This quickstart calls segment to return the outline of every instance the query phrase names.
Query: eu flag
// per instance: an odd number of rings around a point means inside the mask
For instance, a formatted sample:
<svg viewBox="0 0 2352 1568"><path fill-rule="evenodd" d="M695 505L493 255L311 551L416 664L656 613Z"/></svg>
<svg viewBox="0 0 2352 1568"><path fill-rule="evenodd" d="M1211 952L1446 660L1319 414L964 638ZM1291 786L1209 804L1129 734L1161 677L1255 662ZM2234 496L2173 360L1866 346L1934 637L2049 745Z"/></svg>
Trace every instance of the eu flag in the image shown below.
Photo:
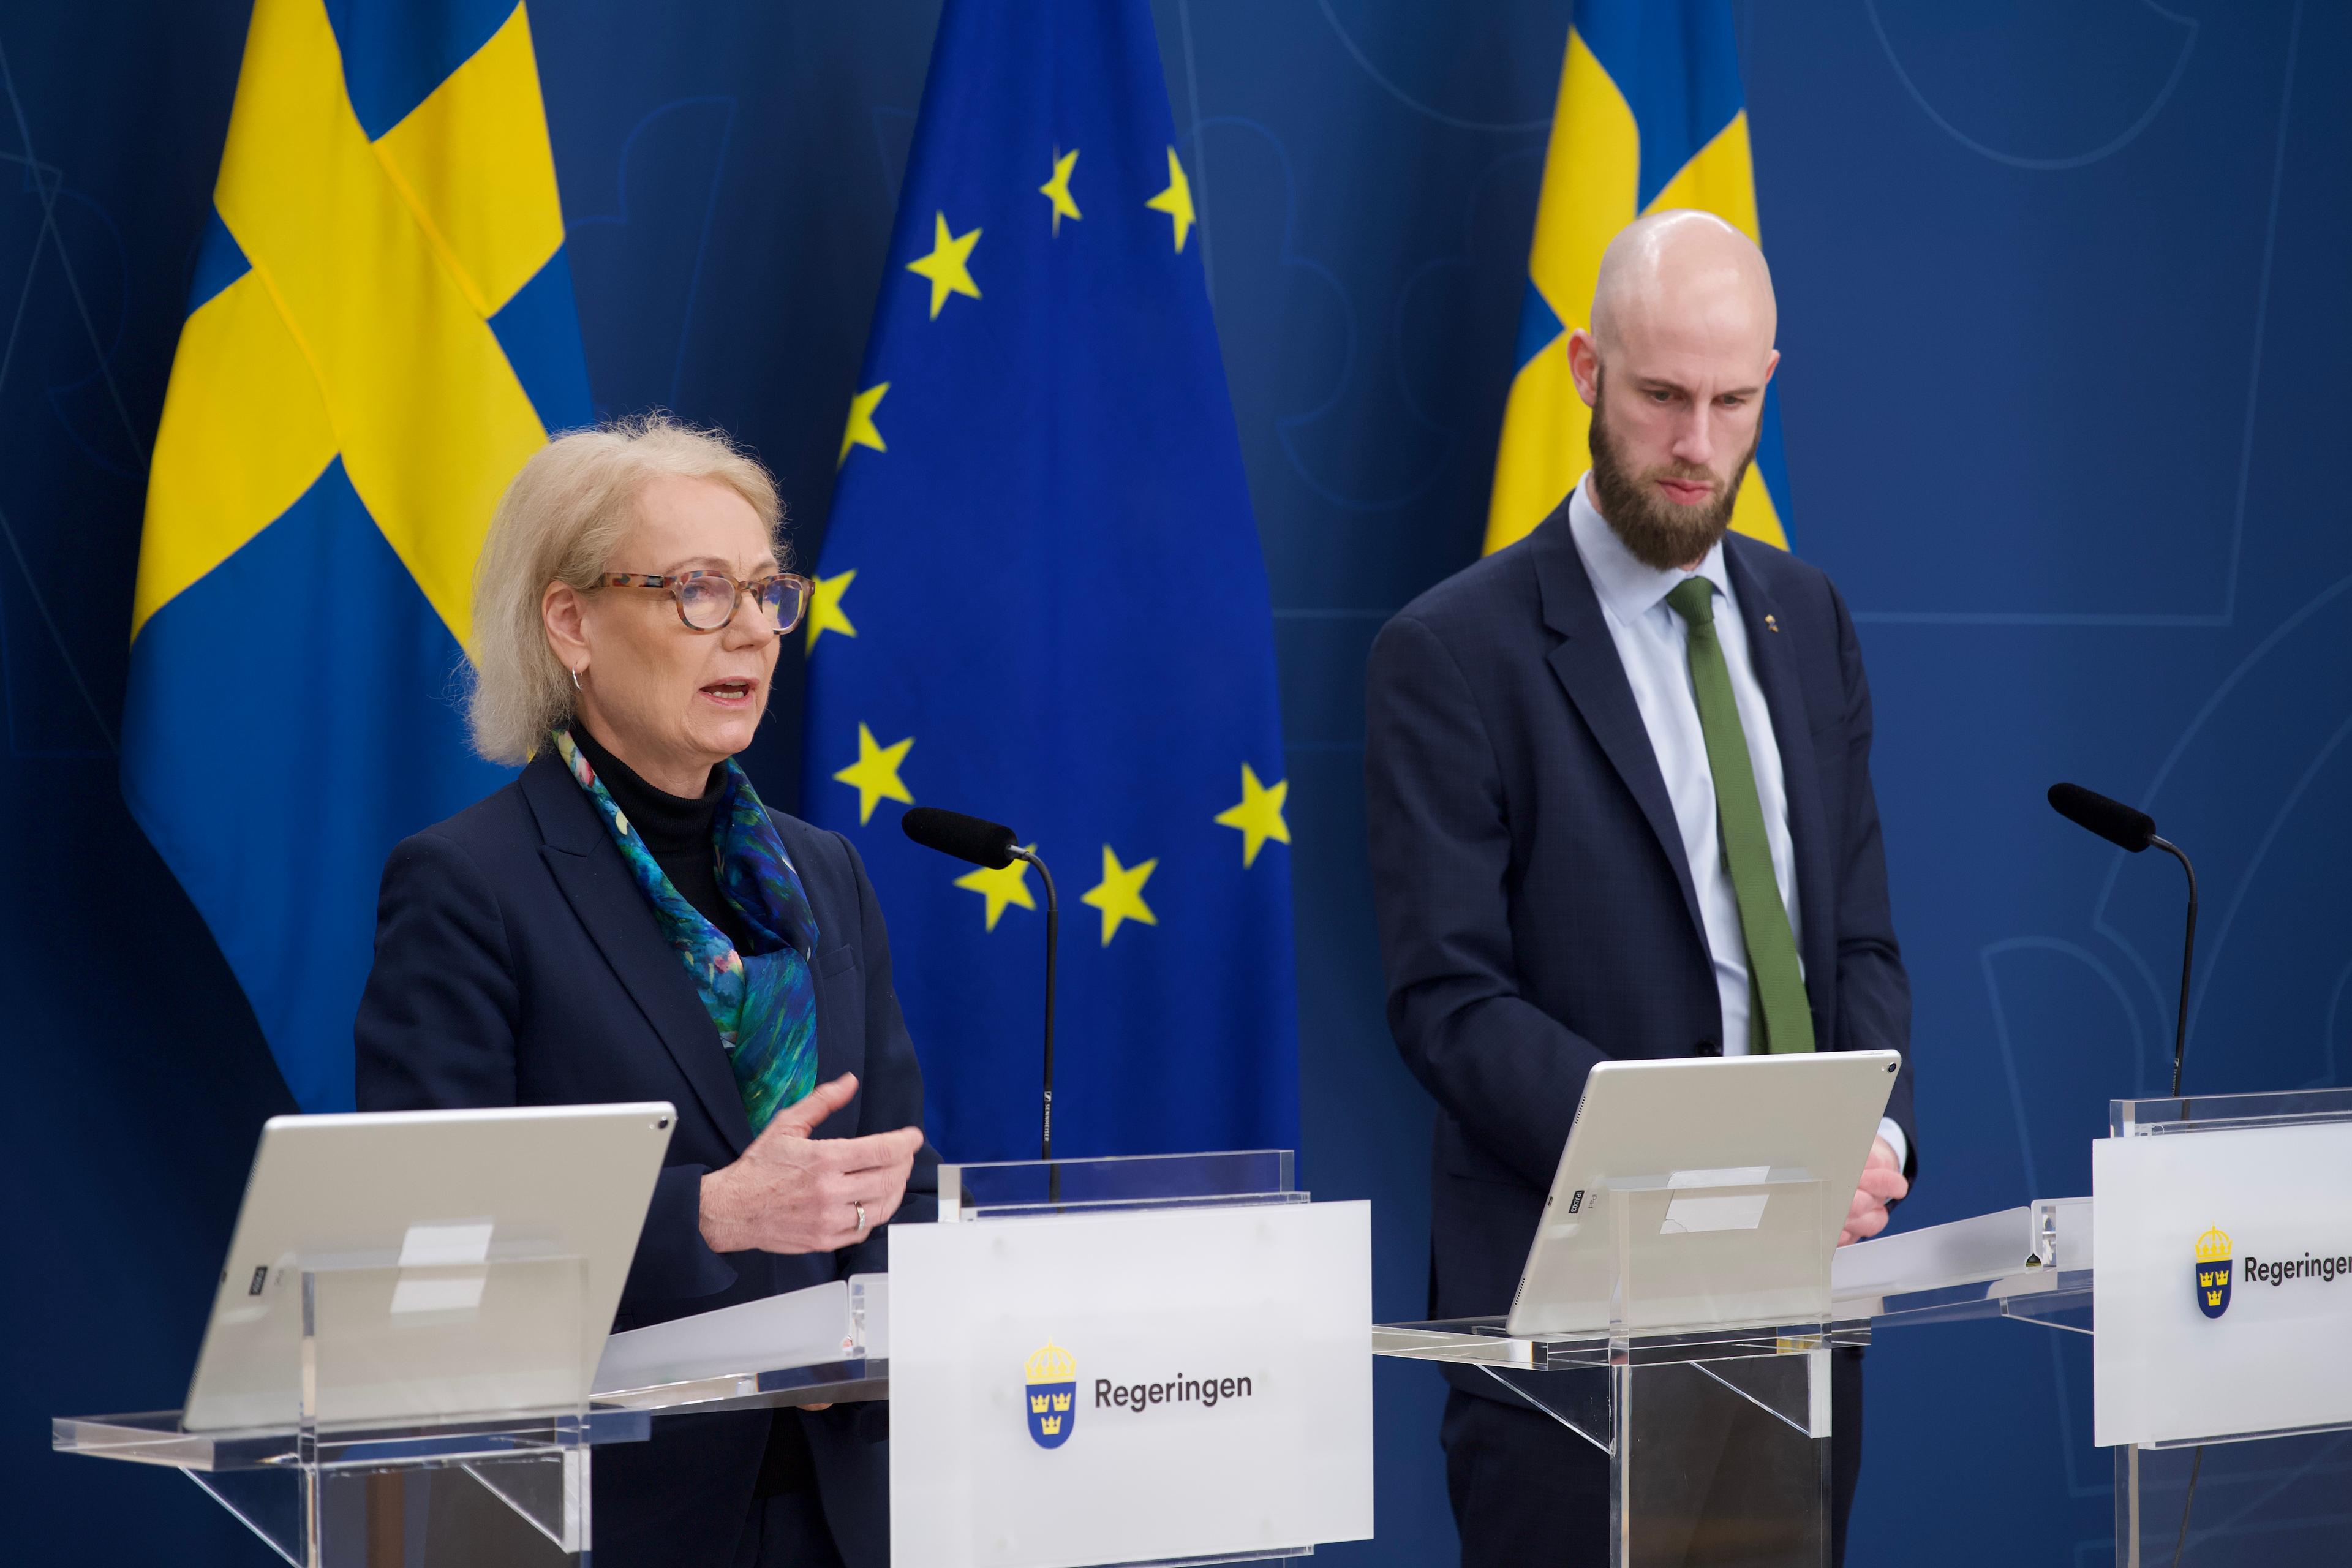
<svg viewBox="0 0 2352 1568"><path fill-rule="evenodd" d="M1055 1152L1072 1155L1296 1145L1296 1024L1284 772L1267 589L1203 277L1193 191L1173 129L1144 0L950 0L940 23L863 374L852 401L810 622L804 811L849 835L870 867L890 929L898 990L924 1065L933 1140L953 1160L1036 1156L1044 898L1034 873L976 871L906 842L898 817L919 801L1008 822L1053 867L1064 903Z"/></svg>
<svg viewBox="0 0 2352 1568"><path fill-rule="evenodd" d="M302 1110L348 1110L353 1096L352 1017L370 965L378 879L394 842L488 794L510 775L472 755L457 700L474 563L499 495L551 429L587 422L588 394L528 15L520 0L256 0L214 202L153 451L135 594L122 782L131 809L216 937Z"/></svg>

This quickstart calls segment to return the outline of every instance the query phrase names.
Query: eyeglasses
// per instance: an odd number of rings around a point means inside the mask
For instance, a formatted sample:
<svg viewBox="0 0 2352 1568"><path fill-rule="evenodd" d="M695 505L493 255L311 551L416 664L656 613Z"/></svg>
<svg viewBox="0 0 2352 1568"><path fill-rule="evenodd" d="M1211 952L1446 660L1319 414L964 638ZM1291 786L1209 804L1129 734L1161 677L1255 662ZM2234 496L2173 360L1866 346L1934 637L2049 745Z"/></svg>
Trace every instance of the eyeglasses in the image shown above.
<svg viewBox="0 0 2352 1568"><path fill-rule="evenodd" d="M812 588L809 580L793 574L778 574L747 582L717 571L695 571L674 574L606 574L599 585L667 590L676 599L681 622L693 630L707 632L720 631L731 623L745 594L750 595L772 629L781 634L793 631L803 616Z"/></svg>

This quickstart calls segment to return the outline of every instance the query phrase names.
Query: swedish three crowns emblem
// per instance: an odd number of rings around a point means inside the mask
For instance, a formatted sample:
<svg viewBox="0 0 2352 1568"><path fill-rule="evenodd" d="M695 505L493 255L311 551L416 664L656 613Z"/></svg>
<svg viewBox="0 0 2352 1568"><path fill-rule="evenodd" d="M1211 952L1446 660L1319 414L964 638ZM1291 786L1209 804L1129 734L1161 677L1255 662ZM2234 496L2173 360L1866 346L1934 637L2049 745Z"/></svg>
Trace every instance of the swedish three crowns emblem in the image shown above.
<svg viewBox="0 0 2352 1568"><path fill-rule="evenodd" d="M1067 1440L1075 1417L1075 1360L1071 1353L1049 1342L1027 1359L1025 1399L1029 1434L1039 1446L1051 1450Z"/></svg>
<svg viewBox="0 0 2352 1568"><path fill-rule="evenodd" d="M2231 1239L2216 1226L2204 1233L2196 1243L2196 1276L2198 1306L2208 1319L2218 1319L2227 1310L2231 1300L2233 1268Z"/></svg>

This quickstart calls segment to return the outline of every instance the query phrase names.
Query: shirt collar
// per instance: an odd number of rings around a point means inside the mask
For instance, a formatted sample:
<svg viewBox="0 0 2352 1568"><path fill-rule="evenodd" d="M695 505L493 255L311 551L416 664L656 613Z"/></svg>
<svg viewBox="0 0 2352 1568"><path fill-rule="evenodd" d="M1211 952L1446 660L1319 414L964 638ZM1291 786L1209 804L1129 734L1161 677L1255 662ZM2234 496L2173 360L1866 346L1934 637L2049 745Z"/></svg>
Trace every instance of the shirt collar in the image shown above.
<svg viewBox="0 0 2352 1568"><path fill-rule="evenodd" d="M1634 557L1591 500L1588 475L1580 479L1571 495L1570 512L1570 533L1599 599L1612 616L1628 626L1661 605L1669 593L1692 574L1706 577L1727 601L1729 591L1720 540L1711 548L1694 574L1678 569L1656 570Z"/></svg>

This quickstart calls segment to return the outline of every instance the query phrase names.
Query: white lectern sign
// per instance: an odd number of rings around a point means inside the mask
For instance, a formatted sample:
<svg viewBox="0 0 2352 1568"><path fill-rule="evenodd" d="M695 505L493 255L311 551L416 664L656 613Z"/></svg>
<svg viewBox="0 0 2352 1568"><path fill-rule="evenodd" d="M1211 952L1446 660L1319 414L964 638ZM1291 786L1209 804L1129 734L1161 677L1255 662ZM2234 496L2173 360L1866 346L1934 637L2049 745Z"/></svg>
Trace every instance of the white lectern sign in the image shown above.
<svg viewBox="0 0 2352 1568"><path fill-rule="evenodd" d="M1053 1568L1286 1552L1321 1542L1370 1538L1373 1529L1369 1205L1298 1203L897 1226L890 1232L892 1557L898 1568Z"/></svg>
<svg viewBox="0 0 2352 1568"><path fill-rule="evenodd" d="M2352 1425L2352 1121L2166 1131L2094 1143L2095 1443L2155 1446Z"/></svg>

